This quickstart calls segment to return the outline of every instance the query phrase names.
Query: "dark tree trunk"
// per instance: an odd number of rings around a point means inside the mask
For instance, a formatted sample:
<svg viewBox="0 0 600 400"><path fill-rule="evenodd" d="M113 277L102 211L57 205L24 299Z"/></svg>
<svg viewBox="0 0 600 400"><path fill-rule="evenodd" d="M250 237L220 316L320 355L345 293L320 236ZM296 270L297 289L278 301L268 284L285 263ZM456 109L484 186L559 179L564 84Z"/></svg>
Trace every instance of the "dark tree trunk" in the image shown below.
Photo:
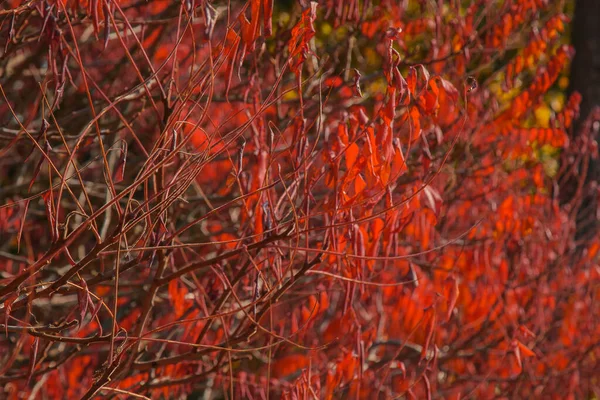
<svg viewBox="0 0 600 400"><path fill-rule="evenodd" d="M600 1L596 0L577 0L574 18L572 22L572 43L576 51L571 67L571 71L569 92L577 91L583 96L581 106L581 122L587 117L594 106L600 105Z"/></svg>
<svg viewBox="0 0 600 400"><path fill-rule="evenodd" d="M573 135L577 136L581 134L587 120L594 108L600 106L600 0L576 0L575 14L572 24L572 42L576 52L571 67L569 93L576 91L582 95L581 111L580 116L574 127ZM580 166L578 174L586 174L585 185L582 194L582 199L577 218L577 226L576 239L580 241L594 237L599 231L599 226L597 213L598 205L598 198L596 187L600 177L600 163L596 160L591 160L587 167ZM594 139L600 142L600 137L596 131ZM571 193L564 193L567 197L574 195Z"/></svg>

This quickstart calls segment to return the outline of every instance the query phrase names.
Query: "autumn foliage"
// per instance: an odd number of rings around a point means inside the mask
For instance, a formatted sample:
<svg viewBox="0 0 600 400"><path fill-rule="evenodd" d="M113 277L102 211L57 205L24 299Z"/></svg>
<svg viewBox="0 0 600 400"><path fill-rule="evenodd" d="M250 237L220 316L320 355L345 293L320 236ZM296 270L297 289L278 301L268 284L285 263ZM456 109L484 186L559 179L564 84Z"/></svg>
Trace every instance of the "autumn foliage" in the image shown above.
<svg viewBox="0 0 600 400"><path fill-rule="evenodd" d="M334 0L310 1L15 0L2 2L0 34L0 390L7 399L46 398L362 399L423 398L598 398L600 394L600 240L575 242L575 218L585 189L585 164L597 153L589 122L574 132L580 95L564 96L565 72L573 53L567 42L568 18L559 2L543 0L405 1Z"/></svg>

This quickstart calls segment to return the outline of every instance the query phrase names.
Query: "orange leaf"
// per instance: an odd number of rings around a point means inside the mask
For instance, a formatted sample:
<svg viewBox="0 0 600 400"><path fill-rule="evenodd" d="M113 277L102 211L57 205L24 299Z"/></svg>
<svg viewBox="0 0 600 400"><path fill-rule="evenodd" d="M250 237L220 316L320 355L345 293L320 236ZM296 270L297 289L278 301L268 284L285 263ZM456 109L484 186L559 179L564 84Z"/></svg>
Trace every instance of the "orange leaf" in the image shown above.
<svg viewBox="0 0 600 400"><path fill-rule="evenodd" d="M536 355L535 353L522 343L521 342L517 340L517 345L520 350L522 355L526 357L535 357Z"/></svg>
<svg viewBox="0 0 600 400"><path fill-rule="evenodd" d="M356 161L358 157L359 152L359 148L354 142L347 147L345 154L346 168L349 169L353 166Z"/></svg>

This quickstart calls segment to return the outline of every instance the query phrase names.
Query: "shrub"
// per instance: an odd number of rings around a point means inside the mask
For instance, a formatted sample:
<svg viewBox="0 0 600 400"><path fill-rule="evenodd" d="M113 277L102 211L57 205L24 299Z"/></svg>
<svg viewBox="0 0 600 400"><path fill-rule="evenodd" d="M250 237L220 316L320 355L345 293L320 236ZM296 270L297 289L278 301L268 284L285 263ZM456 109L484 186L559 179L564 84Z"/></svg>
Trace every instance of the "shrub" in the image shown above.
<svg viewBox="0 0 600 400"><path fill-rule="evenodd" d="M2 17L1 104L0 194L2 357L0 381L8 398L144 398L398 398L590 397L596 390L600 320L598 242L574 243L573 232L579 197L560 205L557 188L577 172L569 166L595 155L585 132L569 145L569 129L577 113L579 95L564 99L564 69L573 53L565 41L566 18L560 6L544 0L449 2L409 1L205 1L5 1Z"/></svg>

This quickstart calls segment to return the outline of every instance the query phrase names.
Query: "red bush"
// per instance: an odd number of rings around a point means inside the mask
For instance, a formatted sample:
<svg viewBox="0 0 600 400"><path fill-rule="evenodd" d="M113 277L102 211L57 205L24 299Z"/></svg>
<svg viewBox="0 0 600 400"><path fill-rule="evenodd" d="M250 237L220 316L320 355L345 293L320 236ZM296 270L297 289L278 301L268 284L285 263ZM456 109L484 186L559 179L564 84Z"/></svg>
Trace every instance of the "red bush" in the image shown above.
<svg viewBox="0 0 600 400"><path fill-rule="evenodd" d="M597 372L600 340L599 241L576 243L573 235L584 177L576 172L596 151L587 128L569 144L569 129L578 111L579 95L562 100L563 71L573 53L565 43L566 18L555 1L531 0L459 2L401 1L205 1L5 1L0 32L4 47L1 59L0 253L1 383L7 398L176 398L203 394L204 398L589 398L599 395ZM579 185L568 203L558 203L559 191L574 175Z"/></svg>

